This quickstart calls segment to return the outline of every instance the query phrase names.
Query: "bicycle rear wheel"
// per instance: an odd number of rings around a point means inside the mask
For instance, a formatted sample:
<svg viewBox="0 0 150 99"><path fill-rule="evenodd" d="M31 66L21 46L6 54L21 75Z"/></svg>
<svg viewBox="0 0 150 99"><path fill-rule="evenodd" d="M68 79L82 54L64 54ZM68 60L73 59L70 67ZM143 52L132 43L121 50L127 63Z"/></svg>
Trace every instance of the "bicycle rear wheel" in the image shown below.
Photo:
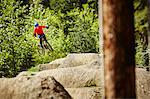
<svg viewBox="0 0 150 99"><path fill-rule="evenodd" d="M46 41L46 45L44 45L45 48L51 50L49 51L53 51L53 49L51 45L47 42Z"/></svg>

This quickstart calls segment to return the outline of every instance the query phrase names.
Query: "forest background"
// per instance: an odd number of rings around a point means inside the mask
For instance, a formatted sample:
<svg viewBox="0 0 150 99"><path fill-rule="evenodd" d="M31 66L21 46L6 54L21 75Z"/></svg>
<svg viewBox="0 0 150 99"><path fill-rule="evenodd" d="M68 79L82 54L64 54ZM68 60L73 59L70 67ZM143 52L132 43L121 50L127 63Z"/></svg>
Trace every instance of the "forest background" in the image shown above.
<svg viewBox="0 0 150 99"><path fill-rule="evenodd" d="M99 53L99 40L98 7L98 0L1 0L0 3L0 77L14 77L20 72L36 66L40 64L48 63L56 59L64 57L69 53ZM135 12L134 11L135 19L135 26L136 48L136 66L149 66L149 59L148 52L149 54L148 45L148 15L147 0L134 0L134 4ZM37 22L41 25L48 25L50 28L44 30L49 43L53 46L54 51L47 51L41 54L38 46L39 40L33 37L34 23Z"/></svg>

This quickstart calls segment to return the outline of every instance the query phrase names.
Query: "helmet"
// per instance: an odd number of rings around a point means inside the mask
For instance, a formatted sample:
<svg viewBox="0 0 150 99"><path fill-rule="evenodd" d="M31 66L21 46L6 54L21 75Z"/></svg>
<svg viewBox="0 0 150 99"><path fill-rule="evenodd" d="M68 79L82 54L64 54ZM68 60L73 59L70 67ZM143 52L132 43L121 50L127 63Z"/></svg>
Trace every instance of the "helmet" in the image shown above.
<svg viewBox="0 0 150 99"><path fill-rule="evenodd" d="M33 25L36 27L39 25L37 22Z"/></svg>

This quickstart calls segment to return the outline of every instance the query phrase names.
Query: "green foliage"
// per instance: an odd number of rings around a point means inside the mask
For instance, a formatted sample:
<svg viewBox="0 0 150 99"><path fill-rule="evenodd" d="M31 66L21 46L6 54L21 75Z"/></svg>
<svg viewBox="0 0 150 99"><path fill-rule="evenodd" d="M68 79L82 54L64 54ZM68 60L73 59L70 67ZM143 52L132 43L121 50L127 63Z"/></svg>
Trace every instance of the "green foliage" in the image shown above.
<svg viewBox="0 0 150 99"><path fill-rule="evenodd" d="M38 72L39 71L39 67L37 66L34 67L33 65L29 70L28 68L28 72L31 72L29 73L34 72Z"/></svg>
<svg viewBox="0 0 150 99"><path fill-rule="evenodd" d="M68 26L68 32L69 32L67 36L69 37L70 45L70 52L98 52L98 33L99 35L98 30L98 20L96 14L95 15L92 11L92 9L88 8L88 4L84 5L84 9L81 11L78 10L80 9L75 9L67 13L67 16L72 18L74 20L68 20L67 19L66 24L70 24Z"/></svg>
<svg viewBox="0 0 150 99"><path fill-rule="evenodd" d="M49 8L54 11L57 12L61 11L62 13L66 13L71 11L71 10L75 8L80 8L80 9L84 8L82 6L83 4L87 4L88 3L90 8L94 9L97 14L98 8L98 0L20 0L18 1L23 1L23 5L29 5L34 4L39 5L40 3L43 7L44 8Z"/></svg>
<svg viewBox="0 0 150 99"><path fill-rule="evenodd" d="M148 15L147 11L148 13L147 4L146 6L147 2L146 0L142 1L144 0L135 0L134 2L135 14L134 12L135 18L135 28L136 36L135 34L136 38L136 63L137 65L148 66L149 62L148 64L148 56L147 49L148 43L147 39L148 31L147 32L148 28Z"/></svg>
<svg viewBox="0 0 150 99"><path fill-rule="evenodd" d="M32 54L33 51L31 47L31 42L27 40L26 33L27 28L25 28L27 24L26 23L25 18L24 20L26 9L25 11L25 7L21 7L19 2L15 2L14 0L8 0L10 1L4 0L2 1L1 2L0 7L2 8L0 12L1 12L2 15L0 21L1 25L0 34L0 43L1 41L0 48L1 52L0 53L0 77L4 76L7 77L11 77L16 75L19 71L24 70L25 70L30 67L34 63L32 59L33 59Z"/></svg>
<svg viewBox="0 0 150 99"><path fill-rule="evenodd" d="M88 8L88 5L84 5L84 9L82 10L76 8L72 10L66 14L59 12L56 14L46 13L47 17L48 15L49 17L47 20L47 21L50 25L49 33L48 37L51 41L52 46L53 44L54 49L57 49L59 53L60 52L65 52L63 53L69 52L67 53L74 52L98 52L98 22L97 15L92 12L93 10L90 8Z"/></svg>

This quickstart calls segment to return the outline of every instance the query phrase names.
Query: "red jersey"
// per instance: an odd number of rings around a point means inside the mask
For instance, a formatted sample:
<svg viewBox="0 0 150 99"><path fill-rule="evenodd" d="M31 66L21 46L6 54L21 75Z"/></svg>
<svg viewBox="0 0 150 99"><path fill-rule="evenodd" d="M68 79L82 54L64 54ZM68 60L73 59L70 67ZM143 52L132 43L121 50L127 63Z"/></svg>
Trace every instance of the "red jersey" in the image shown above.
<svg viewBox="0 0 150 99"><path fill-rule="evenodd" d="M35 34L41 35L44 34L43 29L44 28L46 28L46 26L37 26L36 28L35 26L34 33Z"/></svg>

